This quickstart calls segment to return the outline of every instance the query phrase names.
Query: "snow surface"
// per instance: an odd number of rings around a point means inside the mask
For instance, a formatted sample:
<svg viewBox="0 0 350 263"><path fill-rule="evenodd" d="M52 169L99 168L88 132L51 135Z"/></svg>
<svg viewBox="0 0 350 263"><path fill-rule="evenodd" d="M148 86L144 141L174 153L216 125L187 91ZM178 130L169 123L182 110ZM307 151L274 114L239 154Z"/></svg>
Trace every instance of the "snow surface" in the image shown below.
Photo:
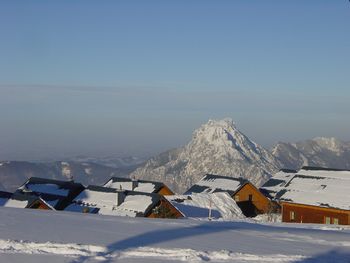
<svg viewBox="0 0 350 263"><path fill-rule="evenodd" d="M260 189L263 189L267 191L271 198L274 198L277 192L278 192L285 187L284 186L293 178L293 176L297 173L285 172L281 170L277 173L264 184Z"/></svg>
<svg viewBox="0 0 350 263"><path fill-rule="evenodd" d="M230 195L225 192L220 192L216 193L194 193L190 195L180 195L164 196L174 206L186 217L199 219L202 218L208 218L209 213L209 209L211 209L211 217L214 219L222 219L227 220L240 219L245 218L241 210L237 205Z"/></svg>
<svg viewBox="0 0 350 263"><path fill-rule="evenodd" d="M103 207L112 209L112 207L116 205L117 203L118 193L114 192L107 192L85 189L84 191L79 194L75 199L74 197L74 202L81 203L91 206Z"/></svg>
<svg viewBox="0 0 350 263"><path fill-rule="evenodd" d="M105 187L109 187L111 188L123 190L127 190L131 191L133 190L132 187L132 181L115 182L114 183L112 179L103 186Z"/></svg>
<svg viewBox="0 0 350 263"><path fill-rule="evenodd" d="M308 170L302 169L287 183L277 195L276 198L277 198L283 201L316 206L339 208L339 209L350 210L350 171L340 171L318 170Z"/></svg>
<svg viewBox="0 0 350 263"><path fill-rule="evenodd" d="M13 199L9 198L11 199L7 199L7 201L2 205L5 207L24 208L28 205L28 201L27 200L23 201Z"/></svg>
<svg viewBox="0 0 350 263"><path fill-rule="evenodd" d="M155 189L155 185L152 183L143 183L139 182L137 187L134 190L134 191L150 193L154 193Z"/></svg>
<svg viewBox="0 0 350 263"><path fill-rule="evenodd" d="M115 208L114 213L115 213L122 216L129 216L134 217L139 213L144 214L147 210L152 204L152 198L151 196L143 195L127 195L125 198L124 202L119 206Z"/></svg>
<svg viewBox="0 0 350 263"><path fill-rule="evenodd" d="M217 189L225 190L229 190L234 192L242 185L241 182L234 179L229 178L225 179L221 178L216 178L208 179L205 177L200 180L200 181L196 183L196 185L203 186L205 186L209 188L211 193Z"/></svg>
<svg viewBox="0 0 350 263"><path fill-rule="evenodd" d="M55 184L48 184L50 183L44 184L34 184L30 183L26 185L26 188L34 192L44 193L57 195L62 196L68 196L69 192L69 190L60 188Z"/></svg>
<svg viewBox="0 0 350 263"><path fill-rule="evenodd" d="M26 209L0 208L0 262L53 263L67 262L71 263L112 262L221 262L249 262L253 263L262 262L349 262L350 254L350 228L335 226L305 225L277 223L273 225L239 221L234 222L198 221L186 219L176 220L98 216L84 214Z"/></svg>
<svg viewBox="0 0 350 263"><path fill-rule="evenodd" d="M350 210L350 184L342 184L341 180L336 180L332 178L328 178L318 179L302 177L294 177L289 183L288 187L285 188L287 191L281 196L280 200L290 201L294 203L302 204L306 204L316 206L330 207L342 209L346 210Z"/></svg>
<svg viewBox="0 0 350 263"><path fill-rule="evenodd" d="M125 190L142 192L149 193L154 193L156 189L155 184L150 182L143 182L137 181L136 184L137 185L134 190L133 187L133 182L131 181L113 181L113 178L104 185L104 187L107 187L117 189L121 189Z"/></svg>

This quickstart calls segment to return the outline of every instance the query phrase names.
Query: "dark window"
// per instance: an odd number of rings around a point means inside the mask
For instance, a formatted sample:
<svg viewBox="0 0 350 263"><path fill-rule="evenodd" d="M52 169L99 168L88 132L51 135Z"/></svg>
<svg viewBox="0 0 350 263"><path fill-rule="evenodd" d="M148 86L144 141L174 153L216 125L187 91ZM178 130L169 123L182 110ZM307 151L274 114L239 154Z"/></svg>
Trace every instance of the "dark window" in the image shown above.
<svg viewBox="0 0 350 263"><path fill-rule="evenodd" d="M252 201L253 199L253 198L252 194L249 194L249 201Z"/></svg>

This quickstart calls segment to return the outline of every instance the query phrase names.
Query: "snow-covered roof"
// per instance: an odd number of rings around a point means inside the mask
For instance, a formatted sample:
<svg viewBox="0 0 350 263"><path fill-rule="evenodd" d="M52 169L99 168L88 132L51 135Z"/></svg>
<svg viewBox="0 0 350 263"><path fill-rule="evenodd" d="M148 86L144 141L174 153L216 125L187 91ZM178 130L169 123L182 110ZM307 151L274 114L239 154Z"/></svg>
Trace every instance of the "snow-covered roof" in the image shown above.
<svg viewBox="0 0 350 263"><path fill-rule="evenodd" d="M194 193L191 195L179 195L166 196L164 197L186 217L195 218L208 218L209 213L209 209L211 209L211 217L217 219L221 218L225 220L241 219L245 217L244 216L241 210L236 203L228 193L224 192L218 192L214 193Z"/></svg>
<svg viewBox="0 0 350 263"><path fill-rule="evenodd" d="M65 208L65 211L84 212L104 214L113 214L114 207L118 206L122 202L124 198L125 192L115 189L106 187L96 186L90 185L77 196L74 199L70 205Z"/></svg>
<svg viewBox="0 0 350 263"><path fill-rule="evenodd" d="M135 191L149 193L156 193L165 185L161 182L149 181L142 180L138 180L127 178L113 177L104 184L104 187L108 187L123 190Z"/></svg>
<svg viewBox="0 0 350 263"><path fill-rule="evenodd" d="M249 182L246 179L239 177L240 178L222 176L218 175L207 174L198 182L185 192L186 195L194 193L206 193L225 192L229 193L231 196L235 194L241 187L247 183Z"/></svg>
<svg viewBox="0 0 350 263"><path fill-rule="evenodd" d="M308 205L341 209L346 210L350 210L350 171L346 170L329 169L310 167L303 167L297 174L293 176L291 180L276 194L275 199L282 201Z"/></svg>
<svg viewBox="0 0 350 263"><path fill-rule="evenodd" d="M97 213L107 215L112 215L129 216L133 217L146 215L160 200L161 196L157 194L122 190L107 187L95 186L89 186L76 197L70 205L65 208L65 211L82 212Z"/></svg>
<svg viewBox="0 0 350 263"><path fill-rule="evenodd" d="M270 198L274 198L277 192L279 192L297 172L298 171L287 169L282 169L274 175L261 187L260 186L260 191L266 196Z"/></svg>
<svg viewBox="0 0 350 263"><path fill-rule="evenodd" d="M39 198L18 193L12 193L0 191L0 206L6 207L25 208L29 207L33 202L39 199Z"/></svg>
<svg viewBox="0 0 350 263"><path fill-rule="evenodd" d="M148 194L136 192L128 192L127 196L125 198L124 202L119 206L115 208L115 212L117 215L124 216L136 217L137 216L143 216L147 215L150 210L158 203L161 197L160 195L156 194Z"/></svg>
<svg viewBox="0 0 350 263"><path fill-rule="evenodd" d="M43 199L48 205L58 210L62 210L71 202L74 197L84 190L84 186L79 183L77 183L70 181L64 181L49 179L44 178L32 177L20 187L17 189L16 193L20 193L24 194L28 196L39 197Z"/></svg>
<svg viewBox="0 0 350 263"><path fill-rule="evenodd" d="M24 192L33 192L37 193L50 194L54 195L67 197L69 195L74 191L78 190L82 191L83 187L80 183L76 183L71 181L64 181L48 179L44 178L32 177L23 185L18 189Z"/></svg>

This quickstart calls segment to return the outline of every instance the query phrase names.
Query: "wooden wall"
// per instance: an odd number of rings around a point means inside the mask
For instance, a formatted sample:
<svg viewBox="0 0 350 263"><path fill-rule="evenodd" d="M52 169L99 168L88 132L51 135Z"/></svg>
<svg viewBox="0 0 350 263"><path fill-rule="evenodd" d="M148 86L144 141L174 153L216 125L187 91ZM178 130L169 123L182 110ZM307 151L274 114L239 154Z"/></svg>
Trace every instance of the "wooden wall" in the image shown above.
<svg viewBox="0 0 350 263"><path fill-rule="evenodd" d="M167 214L168 215L159 215L153 212L153 211L148 215L145 217L152 218L182 218L183 216L170 202L164 199L161 199L161 200L157 206L155 207L161 208L166 210Z"/></svg>
<svg viewBox="0 0 350 263"><path fill-rule="evenodd" d="M297 204L286 203L282 203L282 222L306 223L310 223L325 224L326 222L326 217L330 217L330 223L332 224L336 223L334 219L338 219L338 224L343 225L350 225L350 211L327 208ZM295 220L291 219L291 212L294 212Z"/></svg>
<svg viewBox="0 0 350 263"><path fill-rule="evenodd" d="M167 186L163 186L158 192L158 194L165 196L166 195L174 195L174 194Z"/></svg>
<svg viewBox="0 0 350 263"><path fill-rule="evenodd" d="M271 208L271 204L270 200L266 197L255 187L251 184L249 183L245 185L232 197L235 199L238 205L246 216L254 216L258 214L267 213ZM252 199L250 202L249 198L249 195L252 195Z"/></svg>

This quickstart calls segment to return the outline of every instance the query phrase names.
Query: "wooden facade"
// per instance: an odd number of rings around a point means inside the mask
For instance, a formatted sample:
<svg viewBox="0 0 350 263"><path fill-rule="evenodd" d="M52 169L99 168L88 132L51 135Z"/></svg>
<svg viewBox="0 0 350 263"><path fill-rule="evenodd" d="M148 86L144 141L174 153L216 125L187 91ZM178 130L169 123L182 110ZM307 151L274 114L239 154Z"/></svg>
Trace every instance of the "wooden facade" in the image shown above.
<svg viewBox="0 0 350 263"><path fill-rule="evenodd" d="M174 195L174 194L165 184L164 186L160 188L160 189L157 193L160 195L164 196L169 195Z"/></svg>
<svg viewBox="0 0 350 263"><path fill-rule="evenodd" d="M244 215L249 217L253 217L259 214L268 213L271 209L272 205L273 205L270 200L259 191L255 186L250 183L245 183L238 191L237 190L233 196L233 198L241 209Z"/></svg>
<svg viewBox="0 0 350 263"><path fill-rule="evenodd" d="M35 201L28 206L27 208L35 209L48 210L52 210L52 208L51 208L46 204L42 201L41 200L37 200Z"/></svg>
<svg viewBox="0 0 350 263"><path fill-rule="evenodd" d="M153 208L147 216L146 214L146 217L151 218L173 218L175 219L184 217L182 213L175 208L171 203L164 198L161 198L161 199L154 209Z"/></svg>
<svg viewBox="0 0 350 263"><path fill-rule="evenodd" d="M320 207L308 205L291 203L285 202L281 202L282 210L282 222L293 223L308 223L325 224L329 224L350 225L350 211L348 210L335 209L335 208Z"/></svg>

